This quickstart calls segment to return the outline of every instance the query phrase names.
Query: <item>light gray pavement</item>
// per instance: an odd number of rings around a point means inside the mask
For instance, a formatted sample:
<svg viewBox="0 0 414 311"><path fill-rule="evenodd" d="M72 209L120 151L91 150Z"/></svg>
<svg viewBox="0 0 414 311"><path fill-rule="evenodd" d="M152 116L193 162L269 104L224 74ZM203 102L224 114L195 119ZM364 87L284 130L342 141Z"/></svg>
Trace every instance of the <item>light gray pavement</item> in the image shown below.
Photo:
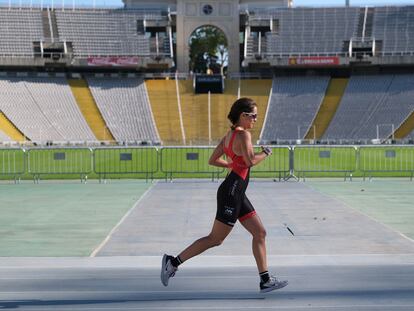
<svg viewBox="0 0 414 311"><path fill-rule="evenodd" d="M181 182L170 183L160 182L153 187L111 234L93 258L1 258L0 263L0 309L37 310L244 310L288 310L292 311L315 310L414 311L414 242L387 227L332 198L313 190L304 183L283 183L257 182L251 183L248 194L267 228L270 270L291 281L287 288L264 295L258 294L258 277L250 247L250 237L239 224L223 245L185 263L167 288L162 286L159 279L159 266L163 251L175 254L195 239L209 232L215 213L215 195L218 184L203 181ZM286 227L291 228L295 235L290 234Z"/></svg>
<svg viewBox="0 0 414 311"><path fill-rule="evenodd" d="M267 229L268 255L298 255L377 254L394 254L407 253L414 254L414 242L403 237L395 231L347 206L343 203L312 189L305 183L288 182L280 183L259 181L250 183L247 194ZM160 255L164 252L176 254L196 239L209 233L216 211L216 192L219 184L204 181L196 182L179 182L170 183L158 183L151 189L138 205L112 235L110 239L96 255L101 256L125 256ZM250 237L243 227L238 223L223 245L206 253L210 255L251 255ZM294 237L286 228L293 230Z"/></svg>

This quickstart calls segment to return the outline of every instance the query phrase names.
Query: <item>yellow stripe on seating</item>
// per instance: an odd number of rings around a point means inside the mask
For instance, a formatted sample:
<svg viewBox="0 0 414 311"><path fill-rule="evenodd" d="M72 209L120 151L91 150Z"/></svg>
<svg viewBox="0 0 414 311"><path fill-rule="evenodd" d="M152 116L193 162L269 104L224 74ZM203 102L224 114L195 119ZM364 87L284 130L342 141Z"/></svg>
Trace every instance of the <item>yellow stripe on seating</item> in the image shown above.
<svg viewBox="0 0 414 311"><path fill-rule="evenodd" d="M411 133L414 129L414 110L407 118L399 127L394 133L394 138L397 139L402 139L404 138Z"/></svg>
<svg viewBox="0 0 414 311"><path fill-rule="evenodd" d="M22 132L19 131L15 126L7 117L4 113L0 111L0 129L9 137L14 141L24 142L26 139Z"/></svg>
<svg viewBox="0 0 414 311"><path fill-rule="evenodd" d="M106 124L97 105L89 88L86 80L80 79L69 79L68 82L71 88L72 92L81 111L86 121L97 139L101 141L115 141L113 136Z"/></svg>
<svg viewBox="0 0 414 311"><path fill-rule="evenodd" d="M159 135L164 145L182 145L182 135L180 129L180 124L177 100L176 88L176 84L175 80L147 80L145 81L152 110Z"/></svg>
<svg viewBox="0 0 414 311"><path fill-rule="evenodd" d="M320 139L323 135L328 127L338 108L344 93L348 84L349 78L332 78L329 83L326 93L318 112L314 120L314 121L304 139Z"/></svg>

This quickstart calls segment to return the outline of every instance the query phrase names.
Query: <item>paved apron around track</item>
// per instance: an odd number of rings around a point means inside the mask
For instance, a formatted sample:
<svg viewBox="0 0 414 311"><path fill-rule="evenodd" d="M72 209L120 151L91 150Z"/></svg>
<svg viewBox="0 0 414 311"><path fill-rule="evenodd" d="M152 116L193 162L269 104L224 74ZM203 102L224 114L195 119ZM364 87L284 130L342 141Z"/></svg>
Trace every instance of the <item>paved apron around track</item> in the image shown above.
<svg viewBox="0 0 414 311"><path fill-rule="evenodd" d="M390 227L347 206L345 201L339 200L304 183L289 183L253 182L249 187L248 195L266 226L270 269L282 278L289 279L290 283L287 288L264 295L258 293L258 277L251 251L250 237L240 225L236 227L224 244L184 264L166 288L161 285L159 278L159 265L163 251L175 254L195 239L209 232L215 213L215 195L218 183L180 181L172 183L159 182L149 191L99 248L94 258L0 258L0 309L37 310L280 310L368 310L414 310L414 243Z"/></svg>

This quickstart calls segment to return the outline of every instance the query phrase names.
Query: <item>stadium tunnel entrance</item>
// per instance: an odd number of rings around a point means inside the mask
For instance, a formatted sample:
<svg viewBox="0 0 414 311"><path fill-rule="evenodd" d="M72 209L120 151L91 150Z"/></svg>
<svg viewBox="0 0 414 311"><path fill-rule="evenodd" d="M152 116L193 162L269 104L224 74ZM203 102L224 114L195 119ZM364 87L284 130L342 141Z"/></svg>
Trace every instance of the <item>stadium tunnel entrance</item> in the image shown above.
<svg viewBox="0 0 414 311"><path fill-rule="evenodd" d="M223 30L216 26L206 24L208 25L203 25L195 29L191 34L188 41L189 49L189 70L194 73L209 74L219 74L224 75L227 71L228 63L229 59L228 42L227 38Z"/></svg>

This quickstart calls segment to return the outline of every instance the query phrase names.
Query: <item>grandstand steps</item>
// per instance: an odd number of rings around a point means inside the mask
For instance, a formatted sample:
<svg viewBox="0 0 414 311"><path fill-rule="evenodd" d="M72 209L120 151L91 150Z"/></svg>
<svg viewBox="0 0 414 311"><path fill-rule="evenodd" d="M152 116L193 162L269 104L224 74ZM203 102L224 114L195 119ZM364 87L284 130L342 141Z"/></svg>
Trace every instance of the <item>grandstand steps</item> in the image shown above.
<svg viewBox="0 0 414 311"><path fill-rule="evenodd" d="M270 91L272 87L272 79L259 79L261 80L253 79L247 79L245 80L240 80L241 93L240 94L241 97L248 97L253 99L257 103L258 115L257 121L254 128L251 131L252 137L252 141L254 144L260 139L260 135L262 128L264 125L264 120L269 100Z"/></svg>
<svg viewBox="0 0 414 311"><path fill-rule="evenodd" d="M49 21L49 9L46 9L42 10L42 25L43 33L45 38L50 38L52 37L50 24Z"/></svg>
<svg viewBox="0 0 414 311"><path fill-rule="evenodd" d="M164 145L180 145L183 143L178 106L177 101L176 84L176 80L146 80L145 82L153 114L160 138Z"/></svg>
<svg viewBox="0 0 414 311"><path fill-rule="evenodd" d="M356 33L356 37L361 38L363 37L363 33L365 17L365 7L361 7L360 10L358 20L357 28Z"/></svg>
<svg viewBox="0 0 414 311"><path fill-rule="evenodd" d="M365 37L372 37L373 31L373 23L375 11L375 8L368 8L367 13L367 15L365 25Z"/></svg>
<svg viewBox="0 0 414 311"><path fill-rule="evenodd" d="M0 111L0 130L3 132L10 138L14 141L25 141L26 139L23 133L20 132L16 127L7 117L4 113Z"/></svg>
<svg viewBox="0 0 414 311"><path fill-rule="evenodd" d="M50 21L52 28L52 41L54 41L54 39L58 39L59 37L59 35L57 23L55 12L56 11L52 10L50 12Z"/></svg>
<svg viewBox="0 0 414 311"><path fill-rule="evenodd" d="M347 78L332 78L329 83L324 98L316 115L313 122L304 138L307 139L320 139L324 134L334 116L341 101L342 97L345 92L349 79Z"/></svg>
<svg viewBox="0 0 414 311"><path fill-rule="evenodd" d="M402 139L408 136L414 129L414 110L402 123L394 132L394 138L397 139Z"/></svg>
<svg viewBox="0 0 414 311"><path fill-rule="evenodd" d="M90 90L86 81L82 79L69 79L68 82L71 88L72 92L81 111L85 119L95 136L99 141L115 141L113 136L106 124L99 110Z"/></svg>

